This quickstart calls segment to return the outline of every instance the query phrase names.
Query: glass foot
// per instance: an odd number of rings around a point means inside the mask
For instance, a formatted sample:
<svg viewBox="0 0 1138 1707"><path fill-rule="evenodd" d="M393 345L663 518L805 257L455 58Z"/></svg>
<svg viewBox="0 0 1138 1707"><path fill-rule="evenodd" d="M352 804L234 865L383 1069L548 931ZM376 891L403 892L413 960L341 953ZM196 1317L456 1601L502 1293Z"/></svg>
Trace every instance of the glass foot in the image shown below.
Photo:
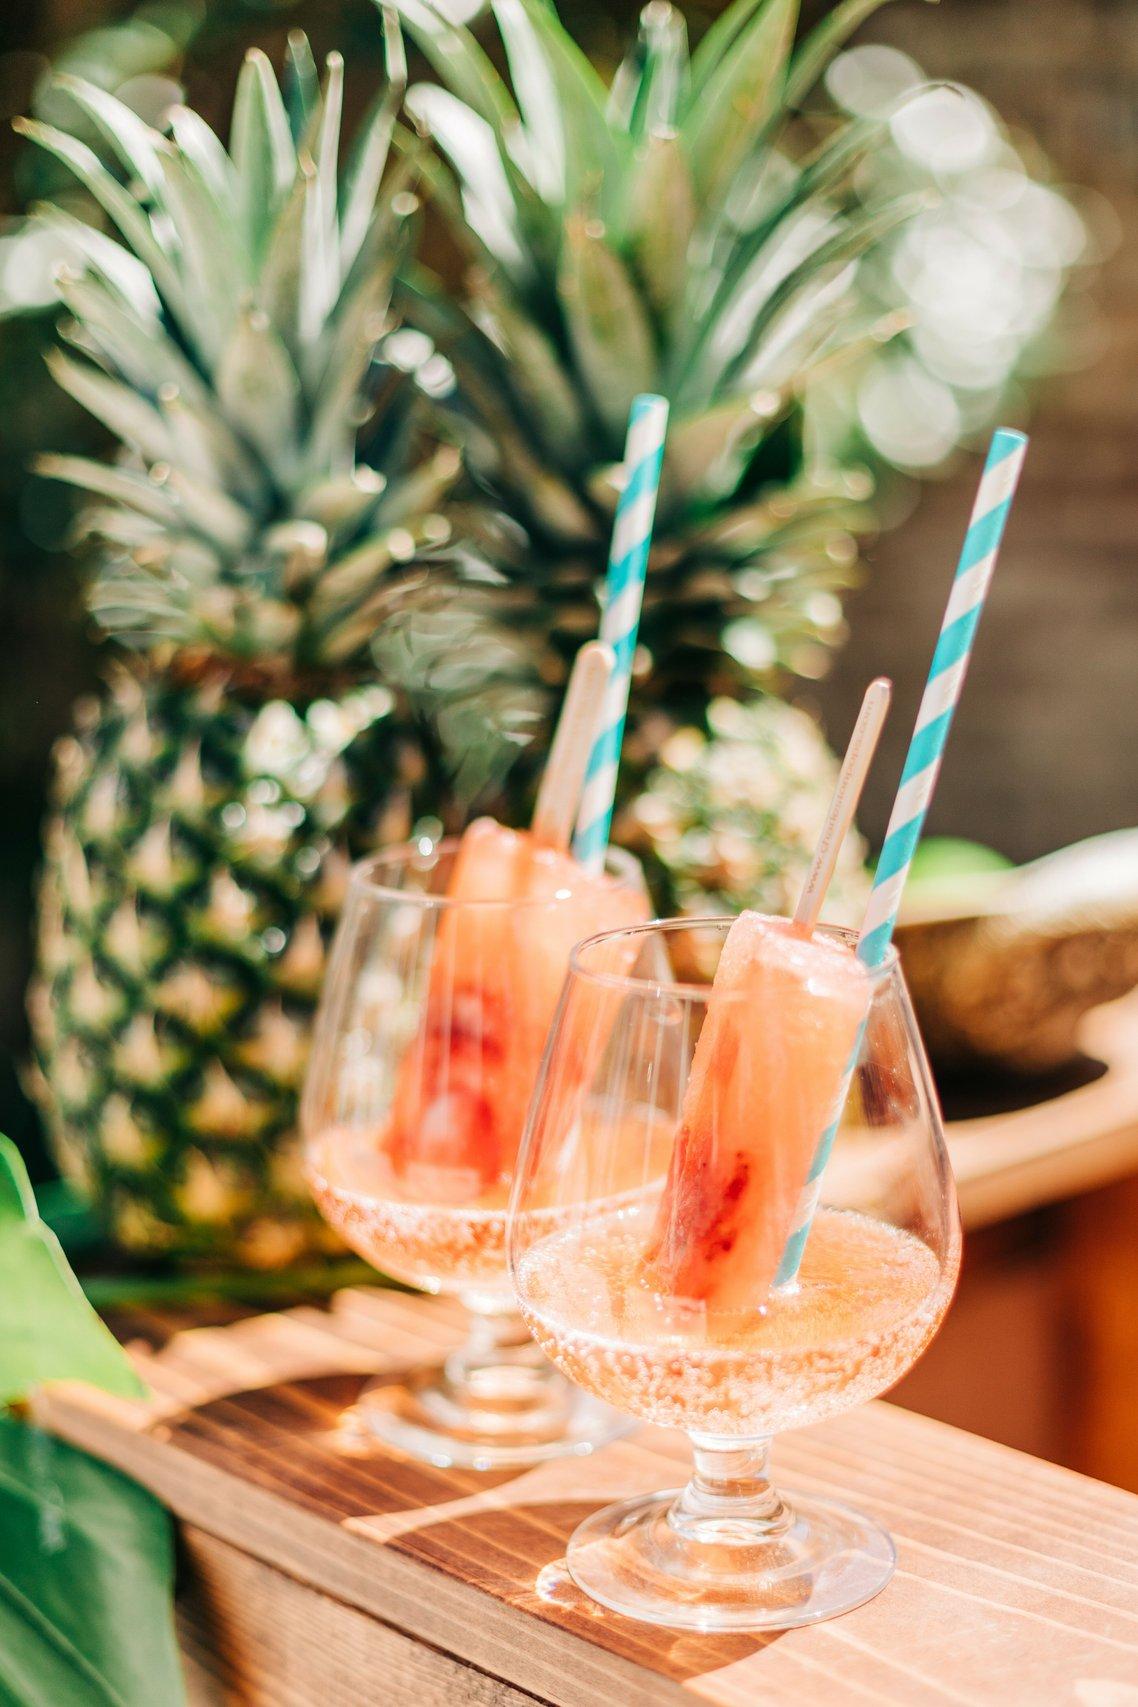
<svg viewBox="0 0 1138 1707"><path fill-rule="evenodd" d="M733 1516L690 1518L684 1509L686 1493L674 1490L609 1506L582 1523L569 1541L566 1563L575 1582L589 1597L626 1616L674 1628L701 1631L789 1629L843 1614L875 1596L891 1579L897 1558L889 1534L854 1509L826 1499L790 1496L772 1521Z"/></svg>
<svg viewBox="0 0 1138 1707"><path fill-rule="evenodd" d="M546 1361L515 1318L474 1320L470 1339L441 1365L425 1368L402 1380L378 1380L365 1388L354 1408L355 1424L393 1449L437 1466L483 1470L523 1468L566 1455L585 1455L634 1427L632 1419L575 1388Z"/></svg>

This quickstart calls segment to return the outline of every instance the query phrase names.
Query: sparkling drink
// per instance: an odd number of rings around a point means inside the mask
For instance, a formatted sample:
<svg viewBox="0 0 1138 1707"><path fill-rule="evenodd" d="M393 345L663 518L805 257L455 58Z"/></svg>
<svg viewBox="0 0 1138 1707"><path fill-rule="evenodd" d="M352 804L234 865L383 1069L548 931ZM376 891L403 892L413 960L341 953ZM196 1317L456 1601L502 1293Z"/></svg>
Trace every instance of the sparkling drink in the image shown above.
<svg viewBox="0 0 1138 1707"><path fill-rule="evenodd" d="M328 975L303 1104L308 1182L325 1217L347 1242L382 1272L426 1290L456 1294L478 1319L466 1347L437 1368L371 1393L359 1414L389 1442L436 1462L512 1466L586 1446L618 1425L609 1412L562 1382L537 1354L516 1313L507 1269L506 1228L509 1190L527 1109L573 944L583 935L647 916L647 903L638 866L627 856L611 855L606 872L592 875L565 853L482 819L458 841L412 846L369 862L354 872ZM603 1041L605 1003L595 1003L574 1048L580 1080Z"/></svg>
<svg viewBox="0 0 1138 1707"><path fill-rule="evenodd" d="M511 1270L525 1322L552 1362L584 1391L647 1421L688 1431L696 1467L688 1486L606 1507L578 1527L566 1552L571 1575L592 1598L628 1615L687 1630L754 1629L805 1624L860 1604L887 1582L895 1560L889 1536L869 1519L831 1499L781 1497L766 1471L771 1436L825 1419L884 1392L919 1357L947 1310L959 1265L959 1225L937 1108L897 960L864 968L841 932L801 933L786 922L745 915L736 920L664 921L595 938L576 948L514 1181L509 1232ZM606 1044L580 1080L577 1034L602 993L612 1009ZM800 1208L819 1155L827 1157L818 1209L807 1223ZM673 961L716 971L706 987L668 972ZM808 1228L795 1279L778 1284L789 1242L796 1256ZM668 1124L668 1144L643 1142L654 1121ZM591 1112L592 1142L580 1145L583 1105ZM622 1194L614 1201L611 1184L623 1153Z"/></svg>
<svg viewBox="0 0 1138 1707"><path fill-rule="evenodd" d="M654 1290L644 1255L654 1235L658 1203L648 1200L594 1223L552 1231L529 1246L518 1265L518 1286L525 1318L537 1342L572 1380L605 1401L654 1423L722 1437L757 1438L813 1423L865 1401L891 1386L912 1364L938 1328L955 1283L955 1257L946 1265L915 1235L854 1211L822 1210L815 1221L797 1282L773 1291L758 1309L718 1310L710 1332L705 1305L677 1301Z"/></svg>

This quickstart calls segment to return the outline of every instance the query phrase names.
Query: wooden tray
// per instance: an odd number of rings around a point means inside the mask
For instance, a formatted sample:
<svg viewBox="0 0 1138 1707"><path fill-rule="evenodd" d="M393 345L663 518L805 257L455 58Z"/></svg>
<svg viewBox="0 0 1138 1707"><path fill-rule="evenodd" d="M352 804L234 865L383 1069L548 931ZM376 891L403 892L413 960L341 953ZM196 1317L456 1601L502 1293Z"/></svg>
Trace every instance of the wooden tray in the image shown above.
<svg viewBox="0 0 1138 1707"><path fill-rule="evenodd" d="M43 1423L148 1484L181 1518L189 1570L181 1617L197 1701L297 1707L498 1707L656 1707L703 1701L722 1707L943 1707L946 1702L991 1707L1127 1707L1138 1699L1138 1498L882 1404L787 1438L776 1447L776 1470L789 1483L848 1496L887 1524L898 1541L900 1567L890 1587L868 1606L824 1626L761 1638L696 1638L623 1621L579 1597L559 1564L571 1528L603 1500L682 1481L687 1451L678 1436L646 1429L588 1459L548 1465L524 1474L483 1476L417 1466L355 1443L342 1421L367 1374L444 1353L459 1337L458 1313L446 1304L359 1289L339 1295L331 1306L194 1326L152 1314L133 1318L126 1334L154 1396L147 1404L124 1403L83 1388L53 1388L39 1403Z"/></svg>
<svg viewBox="0 0 1138 1707"><path fill-rule="evenodd" d="M965 1227L973 1228L1008 1219L1049 1203L1091 1191L1138 1171L1138 993L1092 1011L1083 1022L1081 1040L1087 1059L1106 1068L1100 1078L1020 1110L949 1123L948 1138Z"/></svg>

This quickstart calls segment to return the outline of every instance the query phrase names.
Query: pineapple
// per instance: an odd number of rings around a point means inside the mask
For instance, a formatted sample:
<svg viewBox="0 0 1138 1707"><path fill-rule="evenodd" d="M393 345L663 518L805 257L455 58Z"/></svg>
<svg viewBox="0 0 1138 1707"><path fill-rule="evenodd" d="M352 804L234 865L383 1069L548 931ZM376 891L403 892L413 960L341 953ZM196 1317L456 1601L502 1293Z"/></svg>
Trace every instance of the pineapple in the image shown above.
<svg viewBox="0 0 1138 1707"><path fill-rule="evenodd" d="M342 63L331 58L321 87L304 38L293 38L284 93L263 54L249 54L238 83L228 152L196 114L176 108L161 135L105 92L69 78L64 86L124 169L119 175L74 136L32 121L20 127L72 169L117 227L118 241L51 208L43 212L82 261L58 279L74 352L53 356L55 378L120 440L115 464L52 456L41 467L94 496L80 526L97 551L89 608L119 651L100 696L79 708L75 728L59 745L40 899L39 964L30 1002L44 1107L65 1171L87 1184L115 1239L134 1251L280 1267L325 1238L301 1180L295 1117L310 1020L351 849L408 832L414 788L432 761L402 696L380 681L370 646L382 617L400 608L449 532L439 509L460 466L454 447L422 436L414 379L392 368L371 407L375 352L389 329L389 291L416 209L409 162L390 175L385 164L398 98L387 92L366 119L347 169L338 170Z"/></svg>
<svg viewBox="0 0 1138 1707"><path fill-rule="evenodd" d="M633 719L654 707L701 721L710 697L797 674L817 676L841 630L840 592L850 580L871 487L865 469L825 466L806 440L803 395L832 366L897 327L871 320L853 284L856 263L915 209L919 195L867 206L856 183L859 166L887 133L887 117L836 123L805 153L794 116L832 55L881 0L844 0L795 48L798 0L734 0L689 56L684 18L663 0L644 8L637 41L608 84L583 56L545 0L490 0L510 77L504 81L472 34L427 0L394 0L402 20L445 87L418 85L408 92L407 110L436 146L431 193L471 264L457 302L426 273L411 276L411 312L452 363L458 380L449 405L482 493L470 519L513 587L519 623L540 611L549 677L557 679L579 638L593 629L629 404L637 392L654 389L670 398L671 420L644 610Z"/></svg>

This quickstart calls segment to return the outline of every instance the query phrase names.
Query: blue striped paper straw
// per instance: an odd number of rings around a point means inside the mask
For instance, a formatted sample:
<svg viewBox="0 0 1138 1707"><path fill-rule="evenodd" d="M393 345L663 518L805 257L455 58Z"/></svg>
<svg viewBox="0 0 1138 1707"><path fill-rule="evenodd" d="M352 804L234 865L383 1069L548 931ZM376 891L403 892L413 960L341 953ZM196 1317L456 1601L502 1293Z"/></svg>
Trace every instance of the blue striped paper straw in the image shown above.
<svg viewBox="0 0 1138 1707"><path fill-rule="evenodd" d="M859 937L857 955L869 968L880 965L891 942L902 892L932 798L951 724L970 660L975 635L1028 446L1024 434L1001 427L994 434L949 597ZM796 1276L819 1197L821 1177L837 1134L863 1039L860 1032L840 1088L835 1115L819 1143L775 1282L783 1285Z"/></svg>
<svg viewBox="0 0 1138 1707"><path fill-rule="evenodd" d="M669 404L660 396L644 393L633 400L624 455L625 484L617 505L600 626L600 639L611 646L616 660L606 693L600 727L589 756L573 847L574 856L591 871L602 870L610 830L645 580L661 473Z"/></svg>

